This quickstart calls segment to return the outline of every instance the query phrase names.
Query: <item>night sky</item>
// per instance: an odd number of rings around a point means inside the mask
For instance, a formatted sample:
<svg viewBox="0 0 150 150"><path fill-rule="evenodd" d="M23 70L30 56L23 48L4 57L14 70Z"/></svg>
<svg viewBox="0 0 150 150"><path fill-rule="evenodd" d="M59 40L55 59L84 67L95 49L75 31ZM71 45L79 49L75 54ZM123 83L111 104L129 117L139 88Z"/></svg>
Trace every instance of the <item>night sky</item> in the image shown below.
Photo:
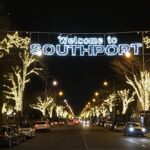
<svg viewBox="0 0 150 150"><path fill-rule="evenodd" d="M138 0L133 3L124 1L109 1L111 2L100 0L72 0L68 1L64 0L63 1L57 0L51 0L48 2L44 0L32 1L25 0L15 1L17 0L10 1L10 0L6 2L6 8L9 13L9 17L14 29L21 31L37 31L52 32L63 33L61 32L70 33L97 33L118 32L142 30L146 30L150 29L150 6L147 2L141 3ZM99 90L102 86L102 82L107 79L110 83L115 81L115 84L120 84L110 66L112 58L102 56L104 57L62 57L64 58L56 57L45 57L44 61L52 75L60 82L60 85L65 93L65 98L69 100L75 112L79 113L84 106L87 101L91 99L93 95L95 90Z"/></svg>

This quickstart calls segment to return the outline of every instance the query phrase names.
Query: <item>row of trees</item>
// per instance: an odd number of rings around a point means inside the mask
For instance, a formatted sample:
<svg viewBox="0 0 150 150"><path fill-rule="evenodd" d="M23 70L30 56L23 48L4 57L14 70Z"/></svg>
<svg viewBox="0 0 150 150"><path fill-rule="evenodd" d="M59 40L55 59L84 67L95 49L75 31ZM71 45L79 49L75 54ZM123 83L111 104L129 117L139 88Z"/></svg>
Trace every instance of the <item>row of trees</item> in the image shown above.
<svg viewBox="0 0 150 150"><path fill-rule="evenodd" d="M7 73L4 74L3 79L4 83L3 84L3 100L2 113L5 114L10 114L14 112L15 110L20 117L23 116L23 108L24 94L26 86L26 85L30 83L31 75L35 75L39 76L43 69L40 64L34 56L30 54L28 48L29 48L30 40L31 39L26 36L19 36L18 32L14 32L16 33L8 33L4 39L0 42L1 52L1 59L5 57L6 57L10 56L9 59L11 60L11 64L9 68L9 66L6 67L8 68ZM63 106L57 105L55 101L55 97L50 96L46 95L43 99L40 95L37 98L37 103L35 104L31 104L30 106L31 108L39 110L45 118L47 111L49 115L49 117L52 117L52 114L54 107L58 117L74 117L72 112L68 111L70 110L68 109ZM15 59L13 56L11 59L11 57L12 52L13 53L15 54Z"/></svg>
<svg viewBox="0 0 150 150"><path fill-rule="evenodd" d="M9 19L9 15L12 15L7 12L6 13L5 4L6 3L0 2L0 29L1 33L0 44L0 58L2 63L4 61L4 65L1 64L1 74L3 74L3 77L1 79L1 85L3 85L1 88L1 94L0 107L2 110L2 114L7 114L9 115L14 113L14 112L22 116L23 116L23 104L25 96L24 93L25 93L26 85L30 83L31 77L33 74L39 76L40 78L45 80L46 76L44 76L45 68L43 68L43 64L38 65L40 64L39 63L36 58L32 55L30 55L29 51L30 37L29 39L30 34L25 32L20 33L16 32L10 32L7 34L8 29L9 30L13 30L14 28ZM56 97L52 94L50 96L50 94L43 97L39 95L36 99L36 100L35 104L30 104L30 108L36 109L40 111L45 118L48 112L50 118L53 114L53 110L55 110L58 117L74 117L74 115L70 106L62 104L62 105L56 103ZM8 59L9 59L10 64L6 63Z"/></svg>
<svg viewBox="0 0 150 150"><path fill-rule="evenodd" d="M135 93L131 93L129 90L123 89L125 90L122 90L115 92L111 94L105 99L104 99L100 105L98 105L94 104L94 101L93 104L90 103L89 102L83 110L80 116L82 116L80 117L84 119L89 118L91 118L92 116L101 117L99 116L106 117L114 117L113 114L114 116L113 110L115 110L117 105L120 109L121 108L120 110L122 115L124 115L128 112L127 111L129 104L135 100L134 95L135 97Z"/></svg>
<svg viewBox="0 0 150 150"><path fill-rule="evenodd" d="M149 64L150 60L147 54L145 55L143 52L142 56L135 56L131 55L129 58L125 57L119 57L114 59L112 63L112 67L118 75L118 79L120 76L123 80L122 81L126 84L122 84L131 89L119 90L114 92L108 96L109 97L100 101L102 101L101 105L92 106L88 104L85 107L81 113L82 118L88 118L92 116L92 115L96 115L97 117L101 116L106 117L107 114L107 116L111 116L112 112L115 108L117 105L120 110L121 110L121 114L126 114L130 104L134 101L137 105L134 109L139 116L140 116L143 111L144 115L150 111L150 75ZM150 48L144 45L150 45L150 40L145 40L143 37L143 49L147 49ZM145 122L147 122L147 125L150 124L150 117L146 118L145 116ZM147 35L146 38L150 39Z"/></svg>

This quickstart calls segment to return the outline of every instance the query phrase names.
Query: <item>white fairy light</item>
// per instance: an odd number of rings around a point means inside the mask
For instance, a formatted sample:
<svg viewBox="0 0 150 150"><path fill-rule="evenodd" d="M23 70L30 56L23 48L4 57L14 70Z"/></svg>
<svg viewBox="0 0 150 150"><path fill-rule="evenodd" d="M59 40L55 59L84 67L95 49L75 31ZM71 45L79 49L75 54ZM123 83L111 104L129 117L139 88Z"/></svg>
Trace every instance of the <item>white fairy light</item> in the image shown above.
<svg viewBox="0 0 150 150"><path fill-rule="evenodd" d="M23 95L26 83L28 83L30 80L30 75L33 74L39 75L39 71L43 69L39 68L35 68L37 67L31 68L30 69L31 64L33 64L36 60L32 55L31 56L27 50L24 50L23 53L19 53L20 58L23 64L23 66L22 68L18 66L14 67L13 68L13 72L6 75L4 75L11 85L5 85L3 86L7 89L4 92L7 99L13 99L15 102L15 107L16 111L21 111L22 113L23 105Z"/></svg>
<svg viewBox="0 0 150 150"><path fill-rule="evenodd" d="M111 112L112 112L114 104L114 102L116 99L116 93L111 93L113 94L110 94L108 98L105 100L104 100L106 104L107 105L108 105L110 113Z"/></svg>
<svg viewBox="0 0 150 150"><path fill-rule="evenodd" d="M140 79L134 74L133 76L133 80L132 80L128 77L126 76L127 83L132 86L135 91L136 94L141 105L143 110L146 111L148 111L150 108L150 99L149 101L150 93L150 72L146 71L142 72L144 71L140 71Z"/></svg>
<svg viewBox="0 0 150 150"><path fill-rule="evenodd" d="M20 37L18 34L18 32L15 32L13 35L9 34L6 35L6 39L5 37L0 43L0 50L2 51L2 50L6 52L4 53L9 53L10 49L13 48L27 49L29 48L30 38L26 37ZM3 57L3 53L4 52L0 52L1 53L0 56L1 57Z"/></svg>
<svg viewBox="0 0 150 150"><path fill-rule="evenodd" d="M42 112L42 115L45 116L46 114L46 110L49 106L52 102L53 104L53 98L51 97L46 97L46 99L42 99L41 97L37 97L37 101L38 100L36 104L34 104L30 105L31 108L36 109Z"/></svg>
<svg viewBox="0 0 150 150"><path fill-rule="evenodd" d="M134 91L130 97L129 95L130 91L125 89L126 90L123 90L117 91L118 95L119 96L121 100L123 105L122 114L125 114L128 108L129 103L130 103L135 100L134 99L135 92Z"/></svg>

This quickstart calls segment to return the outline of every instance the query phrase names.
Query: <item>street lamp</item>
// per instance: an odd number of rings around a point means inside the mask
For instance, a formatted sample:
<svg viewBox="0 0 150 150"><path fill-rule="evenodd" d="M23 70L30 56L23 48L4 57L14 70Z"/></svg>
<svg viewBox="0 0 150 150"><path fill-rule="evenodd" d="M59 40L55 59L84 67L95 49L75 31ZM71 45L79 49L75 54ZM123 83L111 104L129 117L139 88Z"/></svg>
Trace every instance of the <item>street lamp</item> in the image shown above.
<svg viewBox="0 0 150 150"><path fill-rule="evenodd" d="M58 95L61 96L63 96L65 94L61 91L59 91Z"/></svg>
<svg viewBox="0 0 150 150"><path fill-rule="evenodd" d="M95 96L98 97L99 95L99 93L97 92L95 92Z"/></svg>
<svg viewBox="0 0 150 150"><path fill-rule="evenodd" d="M125 55L128 59L129 58L131 57L131 53L130 52L126 52Z"/></svg>
<svg viewBox="0 0 150 150"><path fill-rule="evenodd" d="M92 103L88 102L88 106L89 105Z"/></svg>
<svg viewBox="0 0 150 150"><path fill-rule="evenodd" d="M103 84L105 87L108 86L108 82L106 81L104 81Z"/></svg>
<svg viewBox="0 0 150 150"><path fill-rule="evenodd" d="M93 97L92 102L96 102L96 99L94 98Z"/></svg>
<svg viewBox="0 0 150 150"><path fill-rule="evenodd" d="M55 79L52 83L53 86L57 86L58 84L58 83Z"/></svg>
<svg viewBox="0 0 150 150"><path fill-rule="evenodd" d="M68 100L64 99L64 102L67 103L67 101Z"/></svg>

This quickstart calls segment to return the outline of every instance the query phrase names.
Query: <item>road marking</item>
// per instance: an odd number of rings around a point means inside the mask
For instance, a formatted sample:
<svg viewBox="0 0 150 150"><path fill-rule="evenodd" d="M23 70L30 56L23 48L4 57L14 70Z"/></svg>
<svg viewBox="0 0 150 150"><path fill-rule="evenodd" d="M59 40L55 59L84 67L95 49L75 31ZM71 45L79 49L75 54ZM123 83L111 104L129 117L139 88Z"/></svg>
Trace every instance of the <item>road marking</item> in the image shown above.
<svg viewBox="0 0 150 150"><path fill-rule="evenodd" d="M80 130L81 134L82 138L83 138L83 142L84 144L86 149L88 149L88 146L85 138L82 132Z"/></svg>
<svg viewBox="0 0 150 150"><path fill-rule="evenodd" d="M142 145L140 143L135 141L131 139L129 139L129 141L138 145L140 145L143 147L146 147L146 145L142 144Z"/></svg>
<svg viewBox="0 0 150 150"><path fill-rule="evenodd" d="M139 145L140 143L130 139L129 141L131 142Z"/></svg>

